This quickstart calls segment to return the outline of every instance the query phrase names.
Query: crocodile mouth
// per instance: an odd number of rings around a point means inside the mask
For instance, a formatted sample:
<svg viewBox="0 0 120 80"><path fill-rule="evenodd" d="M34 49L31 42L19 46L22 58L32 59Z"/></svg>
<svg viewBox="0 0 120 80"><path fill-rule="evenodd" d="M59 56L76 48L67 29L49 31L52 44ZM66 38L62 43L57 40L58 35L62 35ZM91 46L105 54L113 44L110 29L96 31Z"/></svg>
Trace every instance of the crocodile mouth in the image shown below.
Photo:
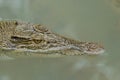
<svg viewBox="0 0 120 80"><path fill-rule="evenodd" d="M93 54L97 54L95 55L99 54L102 54L106 51L103 49L98 50L100 51L96 50L98 51L84 51L84 53L92 55Z"/></svg>

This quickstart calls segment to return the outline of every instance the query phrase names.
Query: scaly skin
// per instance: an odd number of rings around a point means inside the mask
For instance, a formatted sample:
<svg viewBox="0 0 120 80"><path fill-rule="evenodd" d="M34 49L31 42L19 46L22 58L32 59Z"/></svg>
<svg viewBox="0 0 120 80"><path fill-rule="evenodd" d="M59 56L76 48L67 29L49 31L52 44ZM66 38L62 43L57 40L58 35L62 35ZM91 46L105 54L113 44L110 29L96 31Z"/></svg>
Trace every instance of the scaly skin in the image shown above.
<svg viewBox="0 0 120 80"><path fill-rule="evenodd" d="M5 21L0 21L0 48L3 50L17 51L16 55L20 55L21 51L23 53L22 55L26 55L27 52L27 55L46 55L56 55L54 54L63 55L75 55L88 54L92 55L96 54L100 54L104 52L104 48L100 45L98 43L90 42L82 42L75 40L70 39L57 34L52 32L42 25L38 24L27 23L25 22L13 20L9 20Z"/></svg>

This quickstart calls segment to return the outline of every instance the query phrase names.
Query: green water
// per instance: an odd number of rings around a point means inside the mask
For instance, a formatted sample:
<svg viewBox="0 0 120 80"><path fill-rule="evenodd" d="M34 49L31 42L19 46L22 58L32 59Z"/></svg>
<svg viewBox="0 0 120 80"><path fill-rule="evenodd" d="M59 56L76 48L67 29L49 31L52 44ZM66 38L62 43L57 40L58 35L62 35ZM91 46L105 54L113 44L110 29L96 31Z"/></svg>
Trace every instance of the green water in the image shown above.
<svg viewBox="0 0 120 80"><path fill-rule="evenodd" d="M52 57L39 57L22 58L6 60L0 60L0 80L120 80L120 65L119 60L120 62L120 53L119 55L120 46L120 0L0 0L0 15L1 19L14 19L21 20L34 23L39 23L44 24L50 29L55 32L75 39L83 41L88 41L102 43L104 46L106 51L104 55L96 56L84 56Z"/></svg>

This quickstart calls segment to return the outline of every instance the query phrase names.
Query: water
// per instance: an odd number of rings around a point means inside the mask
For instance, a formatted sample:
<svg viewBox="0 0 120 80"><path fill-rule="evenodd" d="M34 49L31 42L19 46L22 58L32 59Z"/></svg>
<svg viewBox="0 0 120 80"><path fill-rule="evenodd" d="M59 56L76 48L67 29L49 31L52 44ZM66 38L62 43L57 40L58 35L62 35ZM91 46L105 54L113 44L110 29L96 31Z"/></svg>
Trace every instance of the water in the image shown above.
<svg viewBox="0 0 120 80"><path fill-rule="evenodd" d="M53 31L58 33L78 40L85 41L89 41L102 43L105 47L106 53L105 51L105 55L95 56L84 56L52 57L26 57L14 59L9 58L9 60L0 60L0 80L81 80L119 80L120 78L120 66L119 62L120 60L119 56L120 56L119 52L120 42L120 35L119 37L120 31L120 0L67 0L0 0L0 20L3 19L14 19L21 20L34 23L39 23L44 24L50 29Z"/></svg>

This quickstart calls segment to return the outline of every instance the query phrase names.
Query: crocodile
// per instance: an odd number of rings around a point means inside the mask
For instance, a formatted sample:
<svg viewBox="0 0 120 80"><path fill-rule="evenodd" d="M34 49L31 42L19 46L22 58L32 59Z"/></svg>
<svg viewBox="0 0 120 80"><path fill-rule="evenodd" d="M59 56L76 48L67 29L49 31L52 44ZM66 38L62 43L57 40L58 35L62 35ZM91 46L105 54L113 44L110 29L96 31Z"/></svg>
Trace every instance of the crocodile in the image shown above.
<svg viewBox="0 0 120 80"><path fill-rule="evenodd" d="M81 55L85 54L92 55L100 54L104 52L104 50L103 46L95 42L91 42L79 41L69 38L63 36L53 32L44 26L45 25L31 23L22 21L14 20L4 20L0 21L0 50L4 52L3 53L7 55L13 52L10 51L12 51L17 52L14 54L19 56L22 55L32 56L37 55L37 56L52 55Z"/></svg>

